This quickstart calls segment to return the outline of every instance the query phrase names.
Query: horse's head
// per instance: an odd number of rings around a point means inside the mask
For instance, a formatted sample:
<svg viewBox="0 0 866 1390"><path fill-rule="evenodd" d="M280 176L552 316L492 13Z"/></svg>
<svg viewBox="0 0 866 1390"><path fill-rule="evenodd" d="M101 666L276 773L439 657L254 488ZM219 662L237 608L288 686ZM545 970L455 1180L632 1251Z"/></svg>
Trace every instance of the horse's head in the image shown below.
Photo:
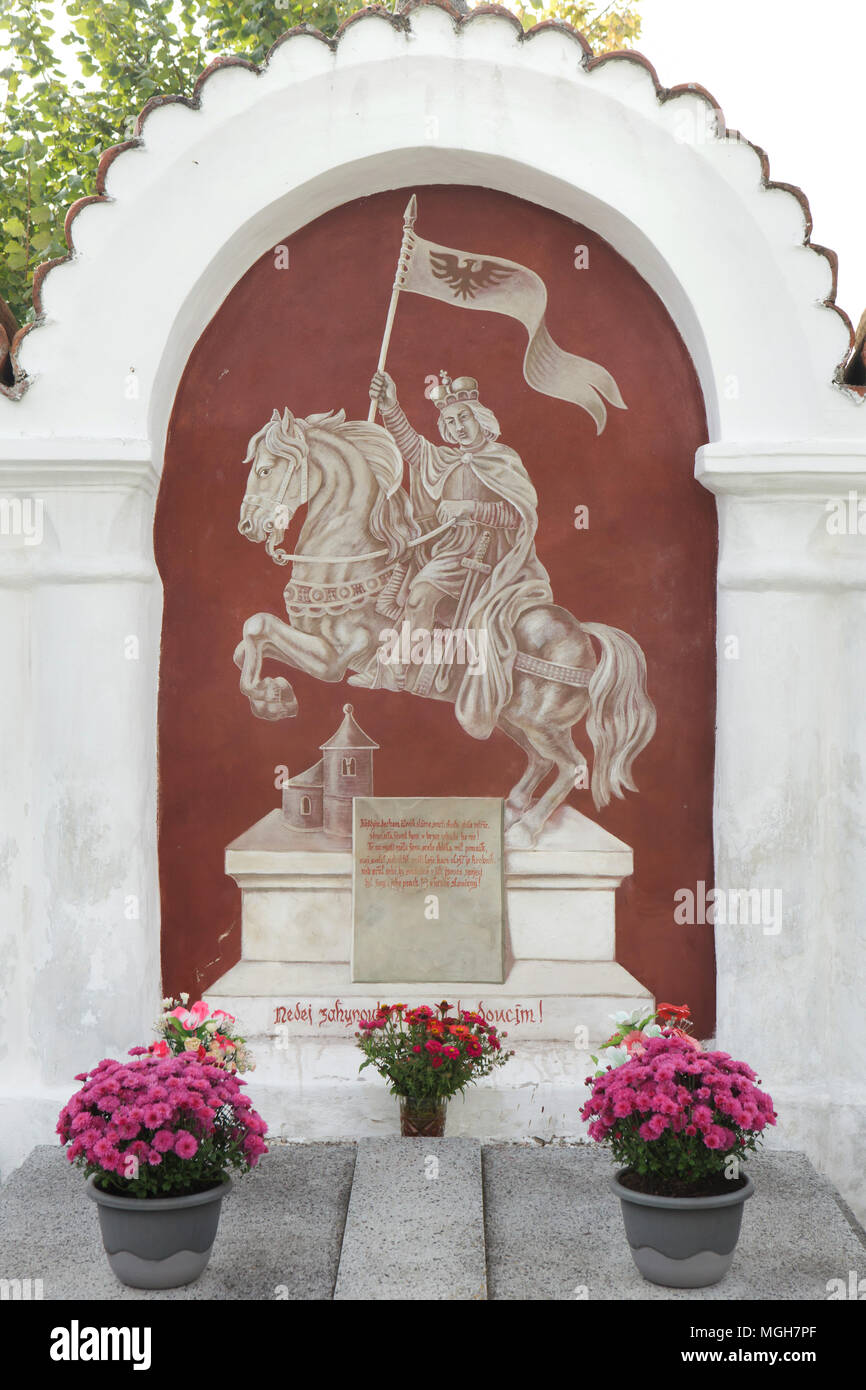
<svg viewBox="0 0 866 1390"><path fill-rule="evenodd" d="M269 422L250 439L245 462L251 465L240 513L238 528L241 534L256 544L266 540L266 552L279 564L288 563L288 557L278 548L297 508L308 500L308 449L304 429L306 422L295 418L286 407L282 416L275 409Z"/></svg>

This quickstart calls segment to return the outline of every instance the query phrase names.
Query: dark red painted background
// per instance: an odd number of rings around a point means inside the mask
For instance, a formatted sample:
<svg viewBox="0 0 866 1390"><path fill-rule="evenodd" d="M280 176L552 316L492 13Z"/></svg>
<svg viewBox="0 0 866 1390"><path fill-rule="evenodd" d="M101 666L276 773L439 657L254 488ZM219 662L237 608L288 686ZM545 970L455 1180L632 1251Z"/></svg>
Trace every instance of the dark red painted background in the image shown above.
<svg viewBox="0 0 866 1390"><path fill-rule="evenodd" d="M614 803L596 818L634 848L636 870L617 895L617 959L661 999L690 1003L703 1036L715 1026L712 928L673 923L674 891L712 877L716 521L713 499L693 478L694 451L707 437L701 393L687 352L662 304L634 270L601 238L547 210L484 188L420 187L418 234L435 241L514 259L538 271L549 288L548 326L561 348L600 362L614 374L629 410L611 410L602 436L586 412L532 391L521 377L526 334L518 322L406 294L400 302L388 365L414 425L437 441L435 410L424 397L424 378L440 369L479 377L482 399L500 418L503 440L521 454L539 493L538 553L550 574L556 598L579 617L624 628L644 647L659 731L634 768L640 794ZM289 238L290 269L277 269L271 252L252 267L222 305L193 351L175 401L156 516L156 554L165 589L159 712L160 857L165 991L199 993L240 958L240 893L222 867L225 845L279 803L273 769L285 763L293 774L316 761L318 745L337 728L345 699L353 700L360 723L382 746L376 762L376 792L382 795L504 795L523 770L523 756L503 734L479 743L459 729L450 706L385 692L366 692L289 672L301 706L297 719L270 724L252 717L231 658L245 619L258 610L284 614L280 593L288 576L235 529L247 472L243 464L248 439L278 407L303 415L344 406L350 418L367 418L369 380L375 368L409 188L342 206ZM574 792L571 803L595 818L589 792ZM574 530L576 505L589 506L589 530ZM589 269L574 269L577 245L589 247ZM592 756L583 724L574 741ZM285 548L292 549L300 524L296 517Z"/></svg>

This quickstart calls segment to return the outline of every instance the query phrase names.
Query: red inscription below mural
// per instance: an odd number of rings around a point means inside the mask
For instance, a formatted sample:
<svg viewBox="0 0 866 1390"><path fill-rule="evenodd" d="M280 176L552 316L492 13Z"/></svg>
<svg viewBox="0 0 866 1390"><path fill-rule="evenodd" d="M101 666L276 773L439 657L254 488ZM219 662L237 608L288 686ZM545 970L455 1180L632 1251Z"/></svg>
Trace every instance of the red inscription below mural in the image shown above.
<svg viewBox="0 0 866 1390"><path fill-rule="evenodd" d="M338 999L322 1004L317 1001L300 1001L274 1006L273 1025L278 1028L291 1024L303 1024L311 1030L337 1024L348 1030L356 1028L359 1020L374 1018L381 1002L364 1007L353 1007ZM543 1023L543 1000L539 999L532 1004L515 1003L500 1007L486 1006L480 1000L471 1005L458 999L455 1010L478 1013L487 1024L497 1027L504 1024L527 1025Z"/></svg>

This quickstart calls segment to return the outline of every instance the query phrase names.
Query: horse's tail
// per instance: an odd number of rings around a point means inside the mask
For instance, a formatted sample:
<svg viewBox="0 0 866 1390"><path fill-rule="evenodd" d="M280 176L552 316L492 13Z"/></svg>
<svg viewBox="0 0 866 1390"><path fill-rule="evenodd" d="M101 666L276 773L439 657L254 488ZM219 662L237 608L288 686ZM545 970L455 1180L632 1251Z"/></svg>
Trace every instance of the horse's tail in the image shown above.
<svg viewBox="0 0 866 1390"><path fill-rule="evenodd" d="M589 683L588 692L590 705L585 724L594 749L591 789L595 807L600 809L607 805L612 795L622 797L625 790L637 790L631 775L632 763L652 738L656 728L656 710L646 691L646 666L643 652L635 640L623 631L606 625L581 622L581 627L596 639L601 649L601 656Z"/></svg>

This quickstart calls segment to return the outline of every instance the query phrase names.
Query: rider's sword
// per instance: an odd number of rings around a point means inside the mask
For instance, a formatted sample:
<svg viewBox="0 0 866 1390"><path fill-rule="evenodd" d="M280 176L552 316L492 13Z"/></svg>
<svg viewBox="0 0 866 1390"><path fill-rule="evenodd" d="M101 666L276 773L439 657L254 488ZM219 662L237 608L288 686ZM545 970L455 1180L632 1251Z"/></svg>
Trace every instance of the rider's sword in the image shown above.
<svg viewBox="0 0 866 1390"><path fill-rule="evenodd" d="M457 609L451 625L453 630L462 628L464 618L469 610L482 575L489 576L492 570L492 565L483 563L491 538L491 531L484 531L478 541L471 557L461 559L461 566L468 571Z"/></svg>
<svg viewBox="0 0 866 1390"><path fill-rule="evenodd" d="M471 557L462 558L460 564L467 572L456 611L450 629L453 633L462 627L464 617L470 610L473 599L482 577L489 576L493 567L483 561L491 540L491 531L484 531L477 541ZM448 663L443 661L437 670L437 664L432 662L421 669L413 690L414 694L424 696L428 694L435 678L438 691L444 691L447 687L449 679ZM445 635L450 630L444 628Z"/></svg>

